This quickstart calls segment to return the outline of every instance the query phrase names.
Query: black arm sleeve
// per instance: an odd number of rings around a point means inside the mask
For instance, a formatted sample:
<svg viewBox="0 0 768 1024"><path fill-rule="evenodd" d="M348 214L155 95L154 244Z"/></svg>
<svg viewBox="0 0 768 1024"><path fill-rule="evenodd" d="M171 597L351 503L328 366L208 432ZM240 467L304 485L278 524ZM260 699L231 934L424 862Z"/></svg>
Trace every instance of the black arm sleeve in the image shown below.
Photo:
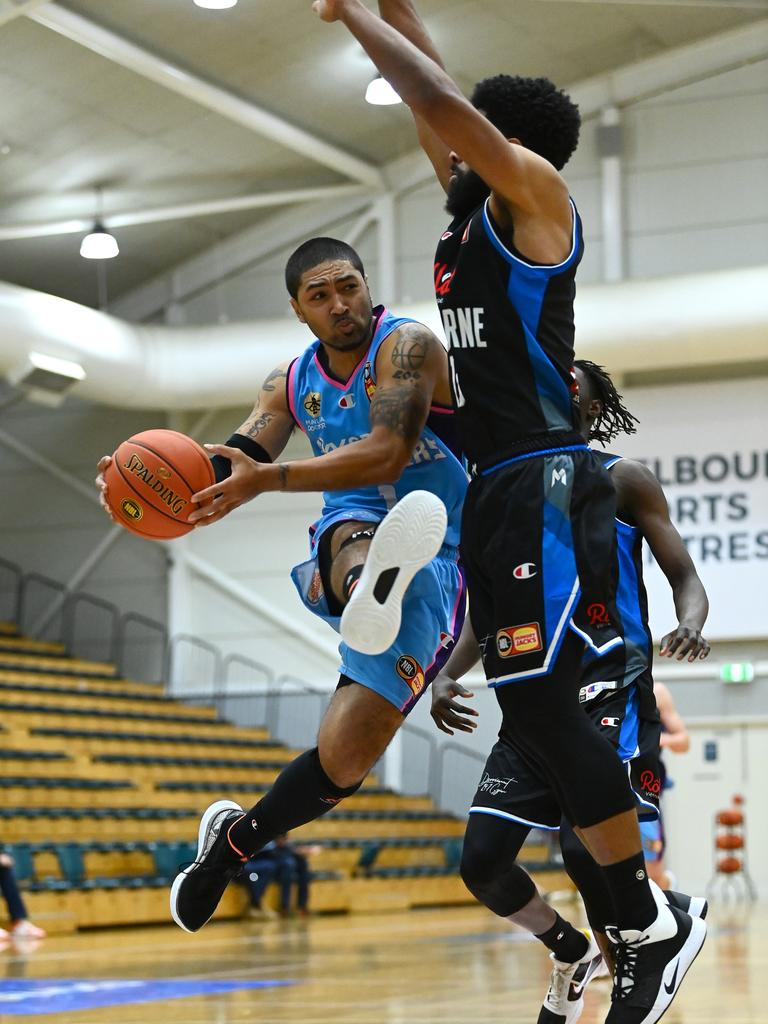
<svg viewBox="0 0 768 1024"><path fill-rule="evenodd" d="M265 463L272 463L272 459L266 450L254 440L241 434L235 433L225 442L228 447L239 449L256 462ZM219 455L214 455L211 459L217 483L231 476L231 463L229 459Z"/></svg>

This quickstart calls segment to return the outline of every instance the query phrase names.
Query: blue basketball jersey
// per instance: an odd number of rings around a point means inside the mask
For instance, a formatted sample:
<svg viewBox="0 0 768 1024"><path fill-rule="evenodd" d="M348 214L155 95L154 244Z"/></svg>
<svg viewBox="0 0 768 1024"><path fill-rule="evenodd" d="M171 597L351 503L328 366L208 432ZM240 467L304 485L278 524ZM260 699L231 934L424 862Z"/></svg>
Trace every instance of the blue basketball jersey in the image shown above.
<svg viewBox="0 0 768 1024"><path fill-rule="evenodd" d="M652 665L652 644L648 621L648 606L642 571L642 535L638 528L625 522L617 517L615 521L619 574L616 603L623 627L624 645L598 659L587 649L583 665L583 682L588 683L610 680L622 687L630 685L645 673L649 673ZM594 452L608 471L621 460L621 456L601 451Z"/></svg>
<svg viewBox="0 0 768 1024"><path fill-rule="evenodd" d="M290 410L299 427L307 434L314 455L319 456L361 439L370 433L370 404L377 385L376 358L382 343L397 329L412 320L395 316L382 307L374 308L375 328L370 346L347 382L336 381L324 370L319 357L321 343L317 339L289 367L287 382L287 393ZM324 493L323 518L356 510L366 512L380 519L406 494L414 490L428 490L440 497L447 509L448 521L445 544L457 546L459 542L461 512L467 485L467 477L464 467L452 448L450 436L453 428L453 410L433 406L409 464L396 483L378 486L368 486Z"/></svg>

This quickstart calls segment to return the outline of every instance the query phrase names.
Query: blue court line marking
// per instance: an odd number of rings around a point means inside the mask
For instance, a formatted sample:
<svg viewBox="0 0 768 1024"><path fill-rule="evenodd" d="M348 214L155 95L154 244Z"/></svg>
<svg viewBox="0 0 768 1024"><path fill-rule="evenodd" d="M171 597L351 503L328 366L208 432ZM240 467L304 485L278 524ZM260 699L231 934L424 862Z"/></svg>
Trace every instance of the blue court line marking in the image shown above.
<svg viewBox="0 0 768 1024"><path fill-rule="evenodd" d="M165 979L161 980L80 978L76 979L5 979L0 990L0 1021L6 1016L42 1015L122 1005L135 1005L177 999L226 994L238 991L285 987L299 984L297 980L221 980Z"/></svg>

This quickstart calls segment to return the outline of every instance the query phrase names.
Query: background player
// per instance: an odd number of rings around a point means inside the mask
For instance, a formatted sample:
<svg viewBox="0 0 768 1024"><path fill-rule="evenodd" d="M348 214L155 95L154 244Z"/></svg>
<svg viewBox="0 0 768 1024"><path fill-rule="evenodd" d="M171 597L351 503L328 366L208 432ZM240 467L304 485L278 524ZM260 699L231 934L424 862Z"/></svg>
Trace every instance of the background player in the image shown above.
<svg viewBox="0 0 768 1024"><path fill-rule="evenodd" d="M435 289L450 347L452 382L461 447L474 469L462 522L462 556L466 566L473 623L482 645L484 669L502 707L505 731L548 779L560 805L605 873L615 907L617 968L609 1024L653 1024L667 1008L706 936L704 923L656 901L648 882L633 799L613 749L578 706L580 663L585 642L601 654L623 643L615 603L615 495L607 473L585 445L574 424L571 400L575 275L583 250L579 217L560 172L578 141L579 115L576 106L546 79L494 78L480 83L469 102L445 72L412 2L381 0L379 19L358 0L315 0L314 9L325 21L341 20L416 116L423 145L447 194L453 220L441 237L435 256ZM485 857L509 859L491 825L474 824L476 846L485 848Z"/></svg>
<svg viewBox="0 0 768 1024"><path fill-rule="evenodd" d="M320 727L317 746L284 768L270 791L246 815L234 801L216 801L202 816L197 860L174 880L171 899L173 917L182 928L195 932L211 917L229 881L240 871L243 861L278 835L314 819L357 790L431 678L438 671L463 623L465 592L457 546L467 473L440 435L448 436L452 420L445 348L424 325L396 317L372 303L359 255L343 242L322 238L306 242L288 259L286 281L295 313L318 338L301 356L268 375L253 412L225 446L210 445L219 482L194 497L205 505L189 518L199 525L212 524L255 495L269 490L325 491L323 517L311 527L311 558L292 573L306 607L336 627L353 590L360 595L351 626L365 633L369 598L386 613L376 628L392 635L380 657L361 654L341 643L341 681ZM297 424L308 436L316 458L274 464ZM412 578L404 603L405 622L399 627L403 580ZM365 560L382 568L363 577Z"/></svg>
<svg viewBox="0 0 768 1024"><path fill-rule="evenodd" d="M690 747L690 738L684 722L676 708L671 692L665 684L654 680L653 688L662 728L660 744L662 752L668 750L677 753L686 753ZM645 857L650 878L664 889L674 886L674 880L664 865L665 841L664 820L660 806L658 819L641 822L641 833ZM667 773L664 758L660 757L660 788L661 794L671 785Z"/></svg>
<svg viewBox="0 0 768 1024"><path fill-rule="evenodd" d="M604 452L596 452L610 470L616 486L618 508L616 522L620 568L618 609L624 626L625 644L600 659L587 652L579 700L592 721L610 740L626 769L643 828L656 826L663 773L660 756L660 729L652 676L652 643L649 629L647 601L642 574L642 544L644 539L671 585L679 625L662 639L659 654L676 660L706 658L711 648L701 634L708 610L707 596L690 556L670 519L665 496L656 478L643 464ZM504 906L490 902L497 888L490 872L501 869L485 862L481 848L476 852L472 838L473 815L492 815L509 855L515 857L532 826L551 831L559 827L565 867L583 897L590 925L606 958L612 963L612 952L604 933L616 914L603 875L559 809L556 796L542 776L503 732L488 761L472 807L461 872L471 892L498 914ZM578 359L575 364L579 391L579 418L584 438L606 444L620 433L634 433L634 418L625 407L607 371L591 362ZM588 954L570 963L555 950L552 978L538 1024L572 1024L582 1011L584 987L595 976L598 964ZM469 619L454 654L433 684L432 715L439 729L472 731L471 710L455 700L473 696L450 677L454 669L464 671L477 660L477 648L468 647ZM535 894L520 915L507 915L514 923L540 933L562 920ZM705 913L705 902L675 893L666 895L673 905L697 914ZM485 784L490 780L516 780L505 788ZM522 876L507 871L511 882L518 885ZM679 736L679 723L670 719L673 736Z"/></svg>

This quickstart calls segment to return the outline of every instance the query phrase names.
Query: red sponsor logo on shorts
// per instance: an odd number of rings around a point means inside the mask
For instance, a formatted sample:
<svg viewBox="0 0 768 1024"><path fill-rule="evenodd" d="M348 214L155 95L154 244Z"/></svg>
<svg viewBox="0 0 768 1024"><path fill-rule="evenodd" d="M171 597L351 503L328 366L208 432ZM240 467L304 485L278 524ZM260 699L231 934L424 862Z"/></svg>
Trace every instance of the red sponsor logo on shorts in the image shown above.
<svg viewBox="0 0 768 1024"><path fill-rule="evenodd" d="M646 791L656 796L660 794L662 786L661 779L654 774L651 770L646 770L641 773L640 779L641 789Z"/></svg>
<svg viewBox="0 0 768 1024"><path fill-rule="evenodd" d="M594 603L587 606L586 613L592 626L609 624L610 620L606 607L603 603Z"/></svg>
<svg viewBox="0 0 768 1024"><path fill-rule="evenodd" d="M496 637L496 644L499 655L504 658L540 651L543 649L540 626L538 622L534 622L511 627L507 627L498 631Z"/></svg>
<svg viewBox="0 0 768 1024"><path fill-rule="evenodd" d="M399 658L396 664L396 670L398 674L408 685L414 695L418 696L424 688L425 684L425 675L423 670L415 658L405 655Z"/></svg>

